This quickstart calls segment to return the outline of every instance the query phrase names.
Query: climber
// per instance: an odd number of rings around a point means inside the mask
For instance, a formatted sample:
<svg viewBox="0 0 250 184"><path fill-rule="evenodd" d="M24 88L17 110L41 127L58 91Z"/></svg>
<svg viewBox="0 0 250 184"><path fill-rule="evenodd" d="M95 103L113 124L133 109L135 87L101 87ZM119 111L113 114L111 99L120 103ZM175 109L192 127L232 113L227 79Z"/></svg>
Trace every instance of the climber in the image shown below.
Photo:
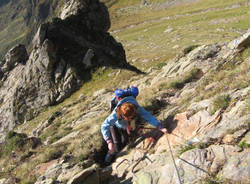
<svg viewBox="0 0 250 184"><path fill-rule="evenodd" d="M115 90L115 99L117 103L112 112L106 119L101 126L101 130L103 137L106 142L108 146L108 153L106 154L105 161L106 164L110 164L116 153L121 150L122 147L125 146L128 140L128 136L130 135L130 122L138 115L148 123L160 129L163 133L167 133L167 129L162 127L161 123L152 115L138 104L135 98L139 92L137 87L131 87L126 90L129 91L128 89L134 88L133 91L137 89L137 93L124 95L124 92L120 89Z"/></svg>

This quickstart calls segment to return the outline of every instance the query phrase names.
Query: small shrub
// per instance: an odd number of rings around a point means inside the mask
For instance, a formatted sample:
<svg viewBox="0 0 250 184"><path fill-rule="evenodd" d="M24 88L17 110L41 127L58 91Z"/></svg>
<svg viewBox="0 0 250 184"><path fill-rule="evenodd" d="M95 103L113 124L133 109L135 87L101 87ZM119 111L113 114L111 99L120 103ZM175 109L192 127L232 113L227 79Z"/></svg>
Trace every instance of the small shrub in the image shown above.
<svg viewBox="0 0 250 184"><path fill-rule="evenodd" d="M183 50L184 55L185 54L186 55L187 54L196 48L200 46L198 45L192 45L187 47Z"/></svg>
<svg viewBox="0 0 250 184"><path fill-rule="evenodd" d="M229 95L220 95L222 96L218 96L217 99L216 97L212 105L212 107L210 113L212 116L217 110L221 109L225 110L229 105L230 104L230 100L231 100Z"/></svg>
<svg viewBox="0 0 250 184"><path fill-rule="evenodd" d="M173 81L175 82L171 82L170 85L171 88L179 89L183 88L184 84L183 82L179 81Z"/></svg>
<svg viewBox="0 0 250 184"><path fill-rule="evenodd" d="M26 141L27 135L25 134L19 134L13 131L9 131L7 135L7 140L3 150L2 149L2 154L8 155L9 154L13 151L18 151L22 150L27 142L27 139Z"/></svg>
<svg viewBox="0 0 250 184"><path fill-rule="evenodd" d="M157 70L158 69L162 69L161 68L166 65L166 63L160 63L156 65Z"/></svg>
<svg viewBox="0 0 250 184"><path fill-rule="evenodd" d="M180 155L187 151L188 151L195 148L195 146L193 145L185 145L183 146L182 146L178 153Z"/></svg>
<svg viewBox="0 0 250 184"><path fill-rule="evenodd" d="M168 84L165 82L162 83L158 85L158 90L161 91L165 89L168 89Z"/></svg>
<svg viewBox="0 0 250 184"><path fill-rule="evenodd" d="M79 162L80 161L84 161L86 159L86 155L85 155L81 153L78 157Z"/></svg>
<svg viewBox="0 0 250 184"><path fill-rule="evenodd" d="M7 139L10 139L16 135L17 134L13 131L9 131L7 134Z"/></svg>
<svg viewBox="0 0 250 184"><path fill-rule="evenodd" d="M183 82L183 83L187 83L191 82L196 79L199 79L200 76L198 75L202 73L202 71L200 69L196 68L195 68L193 69L186 75L185 76Z"/></svg>
<svg viewBox="0 0 250 184"><path fill-rule="evenodd" d="M164 149L160 151L161 154L167 152L167 151L168 150Z"/></svg>
<svg viewBox="0 0 250 184"><path fill-rule="evenodd" d="M204 180L205 181L201 183L206 184L220 184L223 182L219 181L219 179L215 178L216 179L212 178L207 178Z"/></svg>
<svg viewBox="0 0 250 184"><path fill-rule="evenodd" d="M245 147L245 149L250 147L250 144L248 144L247 145L246 140L241 141L239 144L239 148L240 146L243 150Z"/></svg>
<svg viewBox="0 0 250 184"><path fill-rule="evenodd" d="M155 153L155 150L154 149L150 149L148 152L150 155Z"/></svg>
<svg viewBox="0 0 250 184"><path fill-rule="evenodd" d="M68 145L55 145L57 146L51 147L49 148L42 153L40 157L40 161L43 163L48 162L50 161L61 157L66 149L66 146Z"/></svg>
<svg viewBox="0 0 250 184"><path fill-rule="evenodd" d="M74 128L71 127L65 127L64 130L69 132Z"/></svg>
<svg viewBox="0 0 250 184"><path fill-rule="evenodd" d="M54 143L63 137L62 135L56 135L54 136L48 141L50 145L51 144Z"/></svg>
<svg viewBox="0 0 250 184"><path fill-rule="evenodd" d="M179 89L183 88L185 84L191 82L200 78L202 74L202 71L200 69L196 68L193 69L188 73L184 75L182 79L174 81L170 83L170 87L173 88Z"/></svg>
<svg viewBox="0 0 250 184"><path fill-rule="evenodd" d="M200 149L204 149L208 147L209 146L205 143L200 142L195 145L195 146Z"/></svg>

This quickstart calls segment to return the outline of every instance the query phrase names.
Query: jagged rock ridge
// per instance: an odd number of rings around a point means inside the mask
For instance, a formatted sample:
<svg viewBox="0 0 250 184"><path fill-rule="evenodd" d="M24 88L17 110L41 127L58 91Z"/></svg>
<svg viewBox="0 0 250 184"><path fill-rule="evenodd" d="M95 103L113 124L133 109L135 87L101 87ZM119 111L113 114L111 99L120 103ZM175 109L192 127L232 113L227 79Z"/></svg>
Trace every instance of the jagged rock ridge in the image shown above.
<svg viewBox="0 0 250 184"><path fill-rule="evenodd" d="M105 5L96 0L80 0L78 1L72 0L62 9L63 19L56 18L51 22L42 24L39 28L32 42L33 48L28 60L25 47L20 45L10 50L0 68L0 100L1 104L0 109L0 126L1 142L4 138L4 134L9 130L12 130L17 123L21 123L34 117L42 107L59 103L79 88L83 83L91 78L91 70L98 67L103 66L115 67L131 69L137 71L134 67L130 66L126 61L125 52L121 44L116 42L107 32L110 26L109 14ZM76 3L79 6L72 6ZM71 4L71 8L67 8Z"/></svg>

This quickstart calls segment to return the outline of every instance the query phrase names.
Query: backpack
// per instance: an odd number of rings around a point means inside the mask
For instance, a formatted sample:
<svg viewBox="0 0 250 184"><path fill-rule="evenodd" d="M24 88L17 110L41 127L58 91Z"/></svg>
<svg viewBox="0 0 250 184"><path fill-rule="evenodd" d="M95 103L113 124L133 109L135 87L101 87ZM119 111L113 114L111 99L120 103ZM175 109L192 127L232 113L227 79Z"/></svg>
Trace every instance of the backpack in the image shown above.
<svg viewBox="0 0 250 184"><path fill-rule="evenodd" d="M118 103L118 102L115 97L117 97L123 98L129 96L133 96L135 98L138 96L139 92L138 88L134 86L131 87L126 89L116 89L115 92L115 96L111 101L110 104L110 108L111 112L112 112L114 108L115 108Z"/></svg>

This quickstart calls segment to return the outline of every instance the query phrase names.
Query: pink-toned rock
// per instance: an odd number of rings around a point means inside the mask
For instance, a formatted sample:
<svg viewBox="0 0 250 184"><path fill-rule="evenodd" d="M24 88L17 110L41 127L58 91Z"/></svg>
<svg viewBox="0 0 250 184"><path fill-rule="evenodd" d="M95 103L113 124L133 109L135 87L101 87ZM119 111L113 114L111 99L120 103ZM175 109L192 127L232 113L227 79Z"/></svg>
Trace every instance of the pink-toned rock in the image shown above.
<svg viewBox="0 0 250 184"><path fill-rule="evenodd" d="M210 116L208 112L204 110L205 111L200 111L194 115L192 117L188 118L187 112L176 114L169 126L172 131L167 135L171 146L174 145L183 144L187 143L190 139L197 135L201 134L209 130L213 127L219 122L221 118L221 114L220 111L216 112L213 116ZM168 150L169 149L166 135L163 135L158 141L155 148L157 154L164 150Z"/></svg>
<svg viewBox="0 0 250 184"><path fill-rule="evenodd" d="M46 163L43 163L37 166L35 172L35 174L40 175L42 175L46 172L49 167L55 163L56 163L57 160L52 160Z"/></svg>

